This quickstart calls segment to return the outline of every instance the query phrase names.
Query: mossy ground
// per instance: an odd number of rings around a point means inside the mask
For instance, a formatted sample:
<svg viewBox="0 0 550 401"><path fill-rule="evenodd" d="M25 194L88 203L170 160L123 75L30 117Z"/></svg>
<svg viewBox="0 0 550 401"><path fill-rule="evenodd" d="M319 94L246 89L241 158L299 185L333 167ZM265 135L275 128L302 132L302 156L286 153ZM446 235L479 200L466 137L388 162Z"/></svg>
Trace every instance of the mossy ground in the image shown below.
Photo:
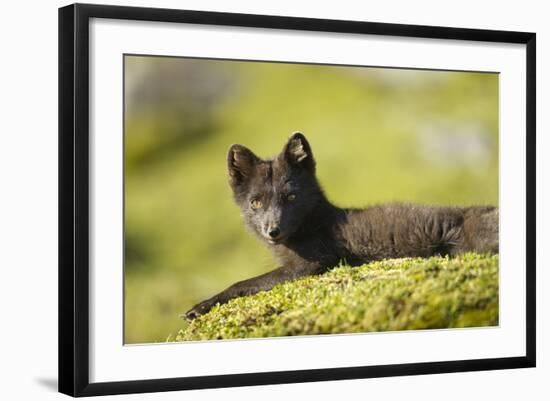
<svg viewBox="0 0 550 401"><path fill-rule="evenodd" d="M370 263L359 267L340 266L320 276L310 277L279 285L269 291L250 296L235 299L224 305L217 305L207 314L195 320L174 336L169 336L168 341L226 339L364 332L487 326L499 325L499 307L498 256L466 254L453 258L433 257L428 259L414 258L388 260Z"/></svg>

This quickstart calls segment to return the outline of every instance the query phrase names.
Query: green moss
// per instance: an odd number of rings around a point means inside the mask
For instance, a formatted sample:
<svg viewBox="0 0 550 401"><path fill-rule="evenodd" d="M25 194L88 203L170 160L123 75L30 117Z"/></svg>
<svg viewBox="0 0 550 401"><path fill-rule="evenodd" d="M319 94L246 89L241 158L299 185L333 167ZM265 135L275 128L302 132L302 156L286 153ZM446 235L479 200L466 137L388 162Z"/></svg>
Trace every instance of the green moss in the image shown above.
<svg viewBox="0 0 550 401"><path fill-rule="evenodd" d="M169 336L169 341L224 339L343 333L460 327L498 326L498 256L466 254L453 258L432 257L428 259L414 258L388 260L367 264L360 267L340 266L320 276L310 277L279 285L269 291L250 296L235 299L224 305L217 305L207 314L195 320L175 336Z"/></svg>

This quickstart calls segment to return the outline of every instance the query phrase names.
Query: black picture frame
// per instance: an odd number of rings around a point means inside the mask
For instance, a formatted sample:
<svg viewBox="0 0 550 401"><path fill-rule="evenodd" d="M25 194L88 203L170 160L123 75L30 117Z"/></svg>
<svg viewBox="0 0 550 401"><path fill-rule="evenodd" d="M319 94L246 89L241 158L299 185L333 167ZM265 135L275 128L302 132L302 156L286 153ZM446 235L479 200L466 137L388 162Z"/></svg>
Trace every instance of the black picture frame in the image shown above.
<svg viewBox="0 0 550 401"><path fill-rule="evenodd" d="M164 9L78 4L59 8L59 391L72 396L83 396L227 387L395 376L534 367L536 362L535 311L535 247L536 241L535 164L536 129L535 125L536 77L536 37L533 33L349 21ZM89 382L89 193L89 70L89 22L91 18L169 22L213 25L395 36L525 44L526 48L526 186L526 234L526 355L518 357L466 360L374 366L359 366L339 368L238 374L95 383Z"/></svg>

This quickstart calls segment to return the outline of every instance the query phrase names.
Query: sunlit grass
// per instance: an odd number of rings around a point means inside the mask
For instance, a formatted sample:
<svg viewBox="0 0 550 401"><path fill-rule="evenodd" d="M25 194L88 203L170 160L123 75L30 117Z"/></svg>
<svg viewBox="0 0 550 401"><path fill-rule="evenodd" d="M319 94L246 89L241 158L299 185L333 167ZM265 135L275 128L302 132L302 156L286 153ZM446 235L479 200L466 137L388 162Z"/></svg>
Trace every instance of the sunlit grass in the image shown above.
<svg viewBox="0 0 550 401"><path fill-rule="evenodd" d="M187 328L169 336L169 340L181 341L192 340L205 340L304 335L447 328L495 326L499 323L498 272L498 256L467 254L456 258L400 259L381 261L354 268L344 265L320 276L310 277L279 285L269 291L233 300L227 304L216 307L207 314L193 321Z"/></svg>

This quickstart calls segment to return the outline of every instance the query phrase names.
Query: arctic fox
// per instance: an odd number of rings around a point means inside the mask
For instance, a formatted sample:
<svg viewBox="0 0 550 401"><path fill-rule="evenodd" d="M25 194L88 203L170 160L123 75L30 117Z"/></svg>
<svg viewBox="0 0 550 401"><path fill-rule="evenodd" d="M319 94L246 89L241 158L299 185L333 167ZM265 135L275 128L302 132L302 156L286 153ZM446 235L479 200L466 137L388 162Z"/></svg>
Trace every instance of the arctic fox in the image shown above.
<svg viewBox="0 0 550 401"><path fill-rule="evenodd" d="M343 260L353 266L386 258L415 257L428 257L434 255L452 255L463 252L498 253L498 208L490 206L450 207L396 203L384 204L361 209L336 207L327 199L316 177L315 162L310 145L303 134L297 132L290 137L280 154L271 159L263 160L243 145L231 145L227 158L230 185L236 202L240 208L246 225L270 247L280 267L270 272L234 284L220 293L198 304L186 313L185 317L190 320L208 312L217 303L223 304L233 298L253 294L263 290L268 290L279 283L325 272Z"/></svg>

